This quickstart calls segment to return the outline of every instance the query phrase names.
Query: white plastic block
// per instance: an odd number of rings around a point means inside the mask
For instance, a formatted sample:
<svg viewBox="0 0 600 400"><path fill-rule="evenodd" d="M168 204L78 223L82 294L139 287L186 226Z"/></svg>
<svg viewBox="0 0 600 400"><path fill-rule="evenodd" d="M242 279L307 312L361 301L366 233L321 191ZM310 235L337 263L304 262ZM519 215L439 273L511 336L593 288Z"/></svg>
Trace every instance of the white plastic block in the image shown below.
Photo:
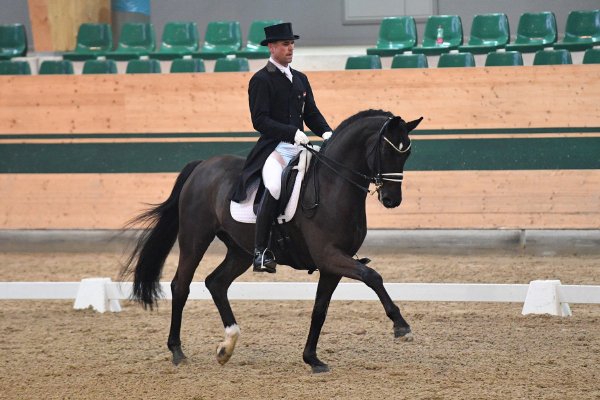
<svg viewBox="0 0 600 400"><path fill-rule="evenodd" d="M547 314L559 316L571 316L571 311L568 303L561 303L557 289L561 284L560 280L535 280L530 282L522 311L522 315L535 314Z"/></svg>
<svg viewBox="0 0 600 400"><path fill-rule="evenodd" d="M121 312L121 307L118 299L109 299L107 285L111 284L112 282L110 278L88 278L81 281L74 304L74 309L85 309L91 307L96 311L102 313L108 310L112 312Z"/></svg>

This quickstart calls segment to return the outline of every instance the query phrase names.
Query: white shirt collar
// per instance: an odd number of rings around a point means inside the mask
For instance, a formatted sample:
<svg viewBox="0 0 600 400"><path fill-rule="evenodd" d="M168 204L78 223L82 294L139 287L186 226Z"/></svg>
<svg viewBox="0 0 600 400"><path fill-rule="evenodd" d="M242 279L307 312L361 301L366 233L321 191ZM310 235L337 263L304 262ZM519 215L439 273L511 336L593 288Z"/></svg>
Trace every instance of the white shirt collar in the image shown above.
<svg viewBox="0 0 600 400"><path fill-rule="evenodd" d="M283 66L277 62L271 57L269 58L269 62L270 62L278 68L281 72L285 74L288 79L292 80L292 74L289 65L286 67Z"/></svg>

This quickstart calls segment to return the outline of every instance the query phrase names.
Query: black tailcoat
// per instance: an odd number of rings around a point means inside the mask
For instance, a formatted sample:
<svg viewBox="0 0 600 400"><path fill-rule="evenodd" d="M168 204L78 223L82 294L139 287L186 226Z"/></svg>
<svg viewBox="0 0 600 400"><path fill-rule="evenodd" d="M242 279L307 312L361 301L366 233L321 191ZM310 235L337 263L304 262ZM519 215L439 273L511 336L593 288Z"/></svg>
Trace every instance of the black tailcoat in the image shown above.
<svg viewBox="0 0 600 400"><path fill-rule="evenodd" d="M293 83L275 66L269 61L266 66L254 74L250 81L248 91L251 116L253 126L260 134L260 138L249 154L232 197L233 201L240 202L246 198L246 190L249 184L259 177L266 160L280 142L294 143L295 134L297 130L304 130L304 122L312 132L320 136L331 129L316 106L311 88L306 75L296 70L292 70Z"/></svg>

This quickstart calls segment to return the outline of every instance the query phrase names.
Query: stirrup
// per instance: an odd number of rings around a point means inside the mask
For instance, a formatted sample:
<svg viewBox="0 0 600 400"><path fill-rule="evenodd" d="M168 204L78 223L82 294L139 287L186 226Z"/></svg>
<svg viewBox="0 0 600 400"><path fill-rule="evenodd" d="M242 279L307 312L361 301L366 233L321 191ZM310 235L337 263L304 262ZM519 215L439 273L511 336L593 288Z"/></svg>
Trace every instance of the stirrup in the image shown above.
<svg viewBox="0 0 600 400"><path fill-rule="evenodd" d="M263 250L255 249L253 264L253 272L261 272L276 273L276 263L274 255L267 247Z"/></svg>

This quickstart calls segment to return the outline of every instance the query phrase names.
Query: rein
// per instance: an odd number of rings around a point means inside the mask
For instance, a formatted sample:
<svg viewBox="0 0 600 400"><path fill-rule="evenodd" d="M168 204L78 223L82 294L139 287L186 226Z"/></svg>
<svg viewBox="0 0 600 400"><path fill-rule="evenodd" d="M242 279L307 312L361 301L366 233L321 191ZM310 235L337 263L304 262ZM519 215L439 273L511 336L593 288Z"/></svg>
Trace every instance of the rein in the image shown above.
<svg viewBox="0 0 600 400"><path fill-rule="evenodd" d="M404 149L401 141L400 146L395 146L384 134L386 127L392 119L390 116L383 124L378 133L378 139L373 149L369 154L376 150L376 155L377 173L373 176L369 176L344 165L326 156L315 150L309 145L302 144L303 147L313 155L316 159L335 173L347 182L364 192L373 195L380 192L383 185L383 181L403 182L403 173L381 173L381 147L382 139L392 147L398 153L403 154L409 151L411 147L411 143ZM375 185L375 190L370 190L368 184L366 187L343 175L335 167L343 169ZM315 167L313 171L314 176L315 194L316 198L313 206L303 206L304 209L311 210L319 206L317 170L318 163L315 163Z"/></svg>

